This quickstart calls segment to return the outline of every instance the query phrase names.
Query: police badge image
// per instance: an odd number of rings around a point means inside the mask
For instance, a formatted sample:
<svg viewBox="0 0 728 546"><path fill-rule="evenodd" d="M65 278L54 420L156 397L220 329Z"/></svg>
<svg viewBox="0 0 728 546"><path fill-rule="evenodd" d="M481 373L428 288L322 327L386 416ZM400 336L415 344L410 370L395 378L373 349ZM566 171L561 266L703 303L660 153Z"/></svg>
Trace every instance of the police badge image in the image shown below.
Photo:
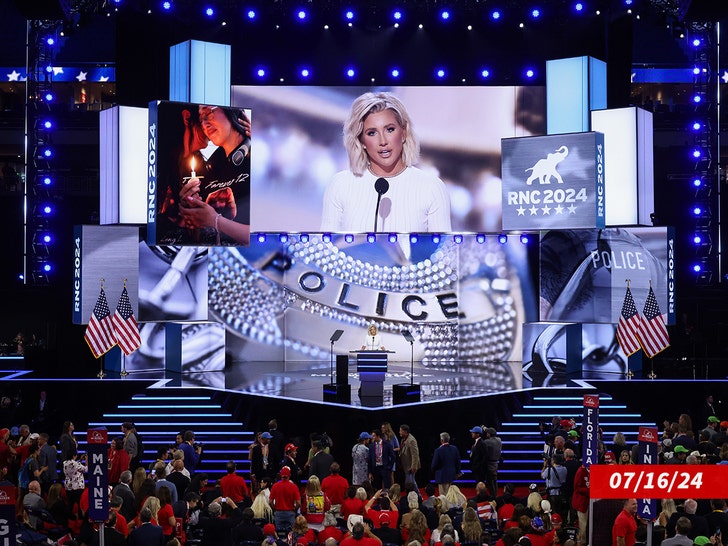
<svg viewBox="0 0 728 546"><path fill-rule="evenodd" d="M674 285L674 260L671 254L674 238L671 228L611 228L596 230L550 230L542 233L540 248L540 320L594 323L618 323L628 280L637 308L643 309L651 285L660 308L666 315L668 324L674 323Z"/></svg>
<svg viewBox="0 0 728 546"><path fill-rule="evenodd" d="M394 243L381 236L374 241L366 235L291 234L285 242L276 237L248 248L212 249L210 253L209 284L209 307L211 316L227 325L227 349L230 359L244 371L246 363L274 360L285 363L283 372L252 387L258 392L285 395L290 382L298 380L289 373L294 362L304 362L307 375L318 369L321 377L329 374L330 336L337 329L345 330L335 349L340 353L358 349L369 325L376 325L383 344L390 352L390 374L399 362L409 378L410 358L414 360L423 400L436 399L450 395L479 394L520 387L521 323L536 317L535 299L523 296L533 292L525 244L502 245L493 237L484 240L465 234L457 244L451 236L399 235ZM408 330L415 340L412 346L401 333ZM436 370L452 373L439 375Z"/></svg>
<svg viewBox="0 0 728 546"><path fill-rule="evenodd" d="M218 229L219 219L224 218L249 227L250 223L250 179L251 139L249 135L251 112L246 109L193 103L154 101L149 104L149 128L147 219L147 242L151 245L239 245L243 243ZM194 207L187 204L189 199L195 199Z"/></svg>

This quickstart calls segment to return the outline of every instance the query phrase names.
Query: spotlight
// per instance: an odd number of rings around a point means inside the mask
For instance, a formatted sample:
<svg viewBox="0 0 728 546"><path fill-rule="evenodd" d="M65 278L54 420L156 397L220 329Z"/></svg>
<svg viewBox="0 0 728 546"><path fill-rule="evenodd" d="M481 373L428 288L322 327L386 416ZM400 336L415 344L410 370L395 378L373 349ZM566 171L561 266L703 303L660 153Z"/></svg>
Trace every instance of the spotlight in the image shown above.
<svg viewBox="0 0 728 546"><path fill-rule="evenodd" d="M307 78L310 76L310 72L309 69L305 68L300 71L301 78Z"/></svg>
<svg viewBox="0 0 728 546"><path fill-rule="evenodd" d="M400 70L396 68L393 68L390 73L393 78L399 78L400 74Z"/></svg>
<svg viewBox="0 0 728 546"><path fill-rule="evenodd" d="M288 234L284 233L280 233L282 234L279 234L279 242L282 243L287 243L289 239L289 238Z"/></svg>
<svg viewBox="0 0 728 546"><path fill-rule="evenodd" d="M246 14L246 15L249 20L253 20L256 18L257 14L255 10L251 9L249 9Z"/></svg>
<svg viewBox="0 0 728 546"><path fill-rule="evenodd" d="M47 263L45 263L44 265L43 263L42 270L46 273L48 273L52 271L52 267L51 264Z"/></svg>
<svg viewBox="0 0 728 546"><path fill-rule="evenodd" d="M170 1L164 1L162 4L162 8L165 10L170 10L172 6Z"/></svg>
<svg viewBox="0 0 728 546"><path fill-rule="evenodd" d="M46 41L47 45L52 46L55 44L55 39L52 37L48 37Z"/></svg>
<svg viewBox="0 0 728 546"><path fill-rule="evenodd" d="M266 234L264 233L260 233L257 235L257 239L259 243L264 243L266 240Z"/></svg>
<svg viewBox="0 0 728 546"><path fill-rule="evenodd" d="M440 243L441 239L441 236L438 234L433 234L432 237L432 242L436 244Z"/></svg>
<svg viewBox="0 0 728 546"><path fill-rule="evenodd" d="M699 187L703 184L702 183L701 179L697 178L693 180L693 183L694 187L698 188Z"/></svg>
<svg viewBox="0 0 728 546"><path fill-rule="evenodd" d="M520 240L522 244L528 244L529 240L528 235L526 234L521 234L520 236Z"/></svg>
<svg viewBox="0 0 728 546"><path fill-rule="evenodd" d="M403 13L401 10L397 9L392 13L392 17L395 21L400 22L403 17Z"/></svg>
<svg viewBox="0 0 728 546"><path fill-rule="evenodd" d="M692 127L694 131L698 131L700 130L702 126L701 123L697 122L694 122L692 126Z"/></svg>
<svg viewBox="0 0 728 546"><path fill-rule="evenodd" d="M701 265L699 264L694 264L692 268L694 272L699 273L702 269Z"/></svg>
<svg viewBox="0 0 728 546"><path fill-rule="evenodd" d="M352 77L353 79L356 73L354 69L353 68L349 68L346 72L346 76L351 79Z"/></svg>
<svg viewBox="0 0 728 546"><path fill-rule="evenodd" d="M353 11L351 10L347 10L344 15L346 20L348 21L352 21L354 19L355 15Z"/></svg>
<svg viewBox="0 0 728 546"><path fill-rule="evenodd" d="M388 241L391 243L396 243L398 238L396 233L390 233L388 236Z"/></svg>
<svg viewBox="0 0 728 546"><path fill-rule="evenodd" d="M297 13L297 18L301 21L305 20L307 17L307 12L304 10L299 10Z"/></svg>
<svg viewBox="0 0 728 546"><path fill-rule="evenodd" d="M264 78L266 75L266 71L265 69L261 67L260 69L259 67L256 73L259 78Z"/></svg>
<svg viewBox="0 0 728 546"><path fill-rule="evenodd" d="M525 73L526 77L530 79L534 77L535 75L535 73L533 69L527 69Z"/></svg>
<svg viewBox="0 0 728 546"><path fill-rule="evenodd" d="M46 68L46 72L50 74L53 70L53 67L50 65L49 64Z"/></svg>
<svg viewBox="0 0 728 546"><path fill-rule="evenodd" d="M457 244L461 244L463 242L463 238L462 234L455 234L453 237L453 241Z"/></svg>
<svg viewBox="0 0 728 546"><path fill-rule="evenodd" d="M694 75L699 75L700 73L700 68L698 67L694 67L693 72Z"/></svg>
<svg viewBox="0 0 728 546"><path fill-rule="evenodd" d="M47 158L49 158L53 156L52 150L47 148L43 152L43 156Z"/></svg>
<svg viewBox="0 0 728 546"><path fill-rule="evenodd" d="M305 233L301 233L299 238L300 242L304 243L308 243L309 239L309 235Z"/></svg>
<svg viewBox="0 0 728 546"><path fill-rule="evenodd" d="M436 72L436 74L437 78L442 79L445 77L446 73L444 69L438 69Z"/></svg>
<svg viewBox="0 0 728 546"><path fill-rule="evenodd" d="M539 9L533 9L531 12L531 17L535 19L539 17L541 14Z"/></svg>
<svg viewBox="0 0 728 546"><path fill-rule="evenodd" d="M52 184L52 179L49 177L44 177L42 181L44 185L49 186Z"/></svg>
<svg viewBox="0 0 728 546"><path fill-rule="evenodd" d="M50 215L53 211L52 207L50 205L46 205L42 208L42 212L47 215Z"/></svg>
<svg viewBox="0 0 728 546"><path fill-rule="evenodd" d="M418 235L415 233L413 233L411 234L409 239L411 244L414 244L418 242Z"/></svg>
<svg viewBox="0 0 728 546"><path fill-rule="evenodd" d="M485 242L486 238L485 234L479 233L478 233L475 238L477 243L479 244L483 244Z"/></svg>
<svg viewBox="0 0 728 546"><path fill-rule="evenodd" d="M346 234L344 238L345 242L350 244L354 242L354 235L352 234Z"/></svg>
<svg viewBox="0 0 728 546"><path fill-rule="evenodd" d="M699 47L701 44L701 40L697 38L693 40L692 45L695 47Z"/></svg>
<svg viewBox="0 0 728 546"><path fill-rule="evenodd" d="M693 98L694 103L696 103L696 104L701 102L701 96L696 94Z"/></svg>
<svg viewBox="0 0 728 546"><path fill-rule="evenodd" d="M499 20L501 17L501 12L497 10L496 10L491 13L491 18L494 20Z"/></svg>
<svg viewBox="0 0 728 546"><path fill-rule="evenodd" d="M53 124L51 120L47 120L43 122L43 127L46 129L51 129L53 126Z"/></svg>
<svg viewBox="0 0 728 546"><path fill-rule="evenodd" d="M700 235L699 234L695 234L693 238L693 243L697 245L699 245L702 241L702 239Z"/></svg>
<svg viewBox="0 0 728 546"><path fill-rule="evenodd" d="M332 239L332 237L330 233L323 233L322 236L322 241L325 243L330 243Z"/></svg>
<svg viewBox="0 0 728 546"><path fill-rule="evenodd" d="M700 150L696 149L692 152L693 157L697 159L698 158L700 158L702 154Z"/></svg>
<svg viewBox="0 0 728 546"><path fill-rule="evenodd" d="M485 79L489 78L490 74L490 71L487 69L483 69L481 72L481 76L484 80Z"/></svg>
<svg viewBox="0 0 728 546"><path fill-rule="evenodd" d="M449 20L451 15L449 11L450 10L445 9L443 10L442 10L440 14L440 18L444 21L445 21Z"/></svg>
<svg viewBox="0 0 728 546"><path fill-rule="evenodd" d="M54 100L54 96L52 93L48 92L45 96L45 100L48 102L50 102Z"/></svg>
<svg viewBox="0 0 728 546"><path fill-rule="evenodd" d="M695 216L699 216L702 212L702 208L698 206L695 206L693 209L693 213Z"/></svg>
<svg viewBox="0 0 728 546"><path fill-rule="evenodd" d="M583 11L584 6L583 5L581 2L577 2L574 6L575 11L579 12Z"/></svg>
<svg viewBox="0 0 728 546"><path fill-rule="evenodd" d="M212 17L214 14L214 10L212 7L208 7L207 9L206 7L205 13L208 17Z"/></svg>
<svg viewBox="0 0 728 546"><path fill-rule="evenodd" d="M52 238L50 234L44 234L42 237L42 239L43 243L48 244L49 244L52 242Z"/></svg>
<svg viewBox="0 0 728 546"><path fill-rule="evenodd" d="M508 239L506 234L500 234L498 237L498 242L501 244L506 244Z"/></svg>
<svg viewBox="0 0 728 546"><path fill-rule="evenodd" d="M373 233L369 233L367 236L367 242L372 244L376 242L376 235Z"/></svg>

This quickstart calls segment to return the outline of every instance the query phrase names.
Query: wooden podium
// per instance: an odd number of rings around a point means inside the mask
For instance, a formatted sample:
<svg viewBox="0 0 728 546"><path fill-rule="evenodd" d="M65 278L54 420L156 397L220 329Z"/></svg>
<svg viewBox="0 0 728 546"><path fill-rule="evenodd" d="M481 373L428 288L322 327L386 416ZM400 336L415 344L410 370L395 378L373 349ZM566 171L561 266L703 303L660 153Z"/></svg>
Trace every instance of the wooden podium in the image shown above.
<svg viewBox="0 0 728 546"><path fill-rule="evenodd" d="M356 356L357 370L361 384L359 392L362 405L366 407L378 407L383 406L383 398L384 382L388 366L388 355L394 351L376 350L358 350L350 352Z"/></svg>

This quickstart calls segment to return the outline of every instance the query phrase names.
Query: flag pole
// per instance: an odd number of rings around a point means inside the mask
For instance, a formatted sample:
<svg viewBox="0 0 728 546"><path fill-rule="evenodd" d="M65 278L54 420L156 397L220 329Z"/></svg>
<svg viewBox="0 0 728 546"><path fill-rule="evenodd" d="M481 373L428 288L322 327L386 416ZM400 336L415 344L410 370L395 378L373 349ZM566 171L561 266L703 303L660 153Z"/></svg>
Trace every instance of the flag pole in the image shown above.
<svg viewBox="0 0 728 546"><path fill-rule="evenodd" d="M652 358L650 358L651 368L651 370L649 374L648 373L648 378L653 379L653 380L657 378L657 376L654 371L654 359Z"/></svg>
<svg viewBox="0 0 728 546"><path fill-rule="evenodd" d="M100 368L97 376L99 379L103 379L106 375L104 371L103 362L103 356L99 357ZM104 284L105 280L104 278L100 278L101 289L103 292L104 288Z"/></svg>
<svg viewBox="0 0 728 546"><path fill-rule="evenodd" d="M123 378L130 374L129 373L126 369L126 354L123 350L121 351L122 355L122 369L119 375ZM124 289L126 289L127 279L128 278L123 278L123 283Z"/></svg>
<svg viewBox="0 0 728 546"><path fill-rule="evenodd" d="M630 380L633 378L633 374L634 375L629 366L629 356L627 356L627 363L626 361L627 369L625 375L626 379ZM627 288L628 290L630 289L631 279L626 279Z"/></svg>

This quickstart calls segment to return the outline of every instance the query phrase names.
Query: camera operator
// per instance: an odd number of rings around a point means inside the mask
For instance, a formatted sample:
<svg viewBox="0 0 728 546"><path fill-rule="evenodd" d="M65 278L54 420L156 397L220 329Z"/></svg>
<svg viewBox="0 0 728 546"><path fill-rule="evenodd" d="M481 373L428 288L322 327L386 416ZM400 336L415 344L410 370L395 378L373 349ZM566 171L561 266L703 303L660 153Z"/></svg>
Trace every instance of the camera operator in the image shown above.
<svg viewBox="0 0 728 546"><path fill-rule="evenodd" d="M559 453L555 453L551 458L544 457L544 461L541 473L541 477L545 480L546 488L546 492L554 512L558 513L564 518L567 506L561 494L561 488L566 484L567 469L564 465L565 460L563 454Z"/></svg>
<svg viewBox="0 0 728 546"><path fill-rule="evenodd" d="M193 431L186 430L183 437L183 442L180 446L180 450L184 451L184 465L189 471L193 475L201 459L203 443L195 443L195 436Z"/></svg>

